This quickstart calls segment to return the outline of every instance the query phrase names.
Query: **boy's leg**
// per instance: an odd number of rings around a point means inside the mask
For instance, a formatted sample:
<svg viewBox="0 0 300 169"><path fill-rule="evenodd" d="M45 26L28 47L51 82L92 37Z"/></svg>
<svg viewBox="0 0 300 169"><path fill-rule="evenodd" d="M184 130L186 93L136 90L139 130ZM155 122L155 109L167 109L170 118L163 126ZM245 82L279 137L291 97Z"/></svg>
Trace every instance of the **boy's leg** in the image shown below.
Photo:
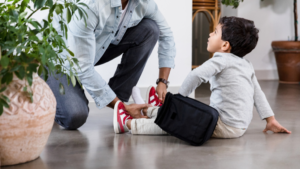
<svg viewBox="0 0 300 169"><path fill-rule="evenodd" d="M156 118L159 107L149 107L147 111L147 116L151 119L140 118L142 119L132 119L131 122L131 133L134 134L143 134L156 135L167 134L166 132L162 130L159 126L154 123L154 122Z"/></svg>
<svg viewBox="0 0 300 169"><path fill-rule="evenodd" d="M223 123L219 117L217 124L217 125L213 133L212 137L215 138L237 138L243 136L246 131L246 129L236 128L229 126Z"/></svg>

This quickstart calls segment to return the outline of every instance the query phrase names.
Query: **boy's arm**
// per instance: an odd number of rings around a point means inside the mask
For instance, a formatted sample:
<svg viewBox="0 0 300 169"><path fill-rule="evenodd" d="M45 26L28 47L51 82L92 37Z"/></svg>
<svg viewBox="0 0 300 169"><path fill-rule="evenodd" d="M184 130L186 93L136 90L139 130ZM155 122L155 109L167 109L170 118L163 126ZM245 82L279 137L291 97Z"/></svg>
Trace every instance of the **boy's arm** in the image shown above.
<svg viewBox="0 0 300 169"><path fill-rule="evenodd" d="M211 77L212 77L226 68L227 62L225 58L220 55L216 54L215 55L215 56L207 61L203 64L189 73L189 74L185 79L178 93L184 96L189 96L197 87L201 85L202 82L207 83Z"/></svg>
<svg viewBox="0 0 300 169"><path fill-rule="evenodd" d="M263 120L265 119L267 123L265 128L264 131L265 132L269 130L274 132L275 133L291 133L291 131L289 131L281 125L280 126L279 122L275 119L274 114L267 100L265 95L261 89L260 85L259 84L255 75L253 75L252 79L254 87L254 104L256 108L258 113Z"/></svg>

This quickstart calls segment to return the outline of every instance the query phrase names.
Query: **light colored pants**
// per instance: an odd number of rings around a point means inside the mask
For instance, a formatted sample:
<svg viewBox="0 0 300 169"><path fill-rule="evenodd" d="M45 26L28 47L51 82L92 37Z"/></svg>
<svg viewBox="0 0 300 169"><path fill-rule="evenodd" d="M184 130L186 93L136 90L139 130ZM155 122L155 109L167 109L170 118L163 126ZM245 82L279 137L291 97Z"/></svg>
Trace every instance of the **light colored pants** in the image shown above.
<svg viewBox="0 0 300 169"><path fill-rule="evenodd" d="M167 134L166 132L162 130L159 126L154 123L155 119L156 119L159 107L149 107L147 111L147 117L148 115L149 119L144 118L138 119L133 119L131 122L131 133L134 134L143 134L148 135L146 134L152 135L156 135Z"/></svg>
<svg viewBox="0 0 300 169"><path fill-rule="evenodd" d="M167 134L166 132L162 130L159 126L154 123L155 119L156 119L159 107L149 107L147 111L147 116L150 118L148 119L143 118L139 119L133 119L131 122L131 133L137 135L145 134L146 135L156 135ZM232 127L224 124L219 117L217 124L217 125L213 133L212 137L217 138L236 138L240 137L245 133L246 129L241 129Z"/></svg>
<svg viewBox="0 0 300 169"><path fill-rule="evenodd" d="M246 131L246 129L236 128L229 126L223 123L220 118L219 118L215 129L212 136L214 138L237 138L243 136Z"/></svg>

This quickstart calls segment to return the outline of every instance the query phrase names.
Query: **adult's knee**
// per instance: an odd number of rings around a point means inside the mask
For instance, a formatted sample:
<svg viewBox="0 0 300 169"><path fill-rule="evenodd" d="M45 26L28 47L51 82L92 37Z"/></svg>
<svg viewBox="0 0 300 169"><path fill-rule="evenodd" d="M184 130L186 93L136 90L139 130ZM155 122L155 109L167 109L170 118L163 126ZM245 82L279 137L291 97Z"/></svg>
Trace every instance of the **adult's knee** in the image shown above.
<svg viewBox="0 0 300 169"><path fill-rule="evenodd" d="M58 116L56 116L55 121L60 125L66 129L71 130L75 130L82 126L86 121L88 116L89 111L88 108L87 109L83 109L79 110L73 109L73 110L71 109L67 110L66 115L64 118L62 118Z"/></svg>
<svg viewBox="0 0 300 169"><path fill-rule="evenodd" d="M148 33L148 38L152 39L155 42L157 42L160 34L160 31L158 26L156 22L150 19L143 19L142 22L143 25L144 23L144 27L143 31Z"/></svg>

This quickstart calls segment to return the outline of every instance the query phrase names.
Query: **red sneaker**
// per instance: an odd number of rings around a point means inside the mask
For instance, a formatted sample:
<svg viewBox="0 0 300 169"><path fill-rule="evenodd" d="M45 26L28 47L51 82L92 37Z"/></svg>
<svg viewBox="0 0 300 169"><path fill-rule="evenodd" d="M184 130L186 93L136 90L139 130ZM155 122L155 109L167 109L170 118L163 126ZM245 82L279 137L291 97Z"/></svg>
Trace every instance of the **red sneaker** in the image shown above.
<svg viewBox="0 0 300 169"><path fill-rule="evenodd" d="M114 109L114 117L113 121L114 129L115 133L119 134L120 133L124 133L130 130L126 127L125 121L128 119L132 119L132 118L125 109L123 102L119 101L115 104Z"/></svg>
<svg viewBox="0 0 300 169"><path fill-rule="evenodd" d="M151 104L152 106L156 106L161 107L162 105L162 103L159 99L155 89L153 86L150 86L148 89L146 95L147 93L146 98L146 104Z"/></svg>

